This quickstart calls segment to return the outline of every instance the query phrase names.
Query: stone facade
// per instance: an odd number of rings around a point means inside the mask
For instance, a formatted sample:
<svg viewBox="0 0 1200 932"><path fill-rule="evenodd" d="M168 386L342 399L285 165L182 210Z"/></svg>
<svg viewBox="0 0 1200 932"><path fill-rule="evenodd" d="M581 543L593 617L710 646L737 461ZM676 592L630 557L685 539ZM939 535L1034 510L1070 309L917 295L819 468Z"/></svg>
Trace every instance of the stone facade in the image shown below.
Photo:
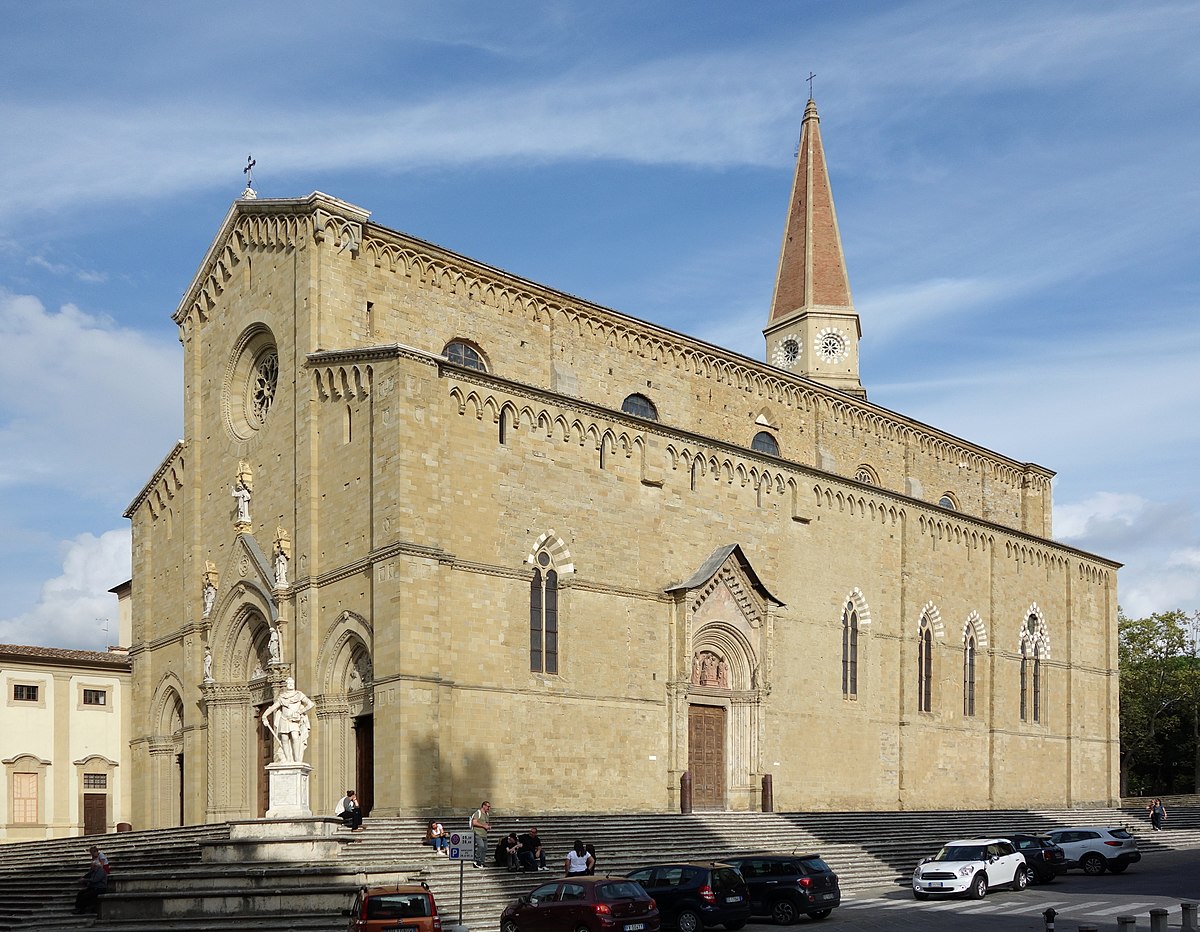
<svg viewBox="0 0 1200 932"><path fill-rule="evenodd" d="M140 826L260 816L267 754L255 715L289 675L316 701L310 750L313 811L322 812L353 784L376 814L467 809L486 797L506 811L664 810L678 805L682 772L699 779L697 805L753 810L769 773L777 809L1051 806L1111 802L1117 797L1116 563L1051 541L1051 471L1010 459L872 404L858 395L584 302L369 222L367 212L318 192L304 199L235 202L175 316L185 351L185 434L126 512L133 525L134 760ZM779 456L751 448L763 431L778 443ZM250 491L245 514L233 494L240 482ZM289 546L280 586L279 540Z"/></svg>

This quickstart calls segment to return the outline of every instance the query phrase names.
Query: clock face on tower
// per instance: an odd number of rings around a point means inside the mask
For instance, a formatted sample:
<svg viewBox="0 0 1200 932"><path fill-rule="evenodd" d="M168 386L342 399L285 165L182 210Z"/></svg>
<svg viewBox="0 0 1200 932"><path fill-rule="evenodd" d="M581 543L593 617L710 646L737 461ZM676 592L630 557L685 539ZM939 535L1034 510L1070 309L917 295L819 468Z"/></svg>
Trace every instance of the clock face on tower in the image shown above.
<svg viewBox="0 0 1200 932"><path fill-rule="evenodd" d="M796 335L792 334L783 338L776 344L772 353L772 363L778 367L788 369L794 368L799 360L801 352L801 344Z"/></svg>
<svg viewBox="0 0 1200 932"><path fill-rule="evenodd" d="M821 330L814 339L814 351L818 358L828 363L837 363L849 356L849 344L844 334L836 328L828 327Z"/></svg>

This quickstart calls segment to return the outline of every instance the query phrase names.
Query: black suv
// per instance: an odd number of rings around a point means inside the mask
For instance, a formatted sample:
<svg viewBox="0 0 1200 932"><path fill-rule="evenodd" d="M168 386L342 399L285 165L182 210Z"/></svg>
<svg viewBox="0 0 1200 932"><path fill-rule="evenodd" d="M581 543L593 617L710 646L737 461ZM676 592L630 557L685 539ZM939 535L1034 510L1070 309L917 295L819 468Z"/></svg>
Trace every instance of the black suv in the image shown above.
<svg viewBox="0 0 1200 932"><path fill-rule="evenodd" d="M1041 884L1048 883L1067 871L1067 862L1064 850L1047 835L1020 833L1003 836L1009 842L1024 856L1026 864L1029 869L1029 881Z"/></svg>
<svg viewBox="0 0 1200 932"><path fill-rule="evenodd" d="M657 903L664 927L673 927L682 932L697 932L706 927L721 925L728 930L737 930L745 926L751 915L750 896L746 884L737 870L724 862L682 863L654 865L627 872L625 876L640 883Z"/></svg>
<svg viewBox="0 0 1200 932"><path fill-rule="evenodd" d="M770 916L777 924L786 925L795 922L802 913L814 919L824 919L840 904L840 890L836 873L816 854L798 854L794 855L755 855L727 859L729 863L740 871L750 891L752 914L756 916Z"/></svg>

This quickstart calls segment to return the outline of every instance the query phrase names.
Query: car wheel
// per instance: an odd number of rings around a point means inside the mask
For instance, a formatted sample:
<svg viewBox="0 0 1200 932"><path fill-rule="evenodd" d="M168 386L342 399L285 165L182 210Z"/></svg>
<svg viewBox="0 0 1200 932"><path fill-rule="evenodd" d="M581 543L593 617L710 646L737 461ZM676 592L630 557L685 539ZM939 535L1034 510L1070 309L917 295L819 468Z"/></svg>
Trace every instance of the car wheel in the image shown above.
<svg viewBox="0 0 1200 932"><path fill-rule="evenodd" d="M925 892L918 890L914 888L913 893L915 899L920 900L929 900L929 894Z"/></svg>
<svg viewBox="0 0 1200 932"><path fill-rule="evenodd" d="M1029 885L1029 872L1023 867L1019 867L1016 872L1013 879L1012 888L1017 891L1022 891Z"/></svg>
<svg viewBox="0 0 1200 932"><path fill-rule="evenodd" d="M519 932L518 927L514 920L509 919L504 921L502 925L502 932Z"/></svg>
<svg viewBox="0 0 1200 932"><path fill-rule="evenodd" d="M1106 868L1105 858L1095 853L1090 853L1081 860L1080 867L1086 874L1093 875L1098 875L1103 874Z"/></svg>
<svg viewBox="0 0 1200 932"><path fill-rule="evenodd" d="M969 892L970 897L974 899L981 899L986 896L988 889L988 881L985 874L979 873L973 879Z"/></svg>
<svg viewBox="0 0 1200 932"><path fill-rule="evenodd" d="M1106 868L1112 873L1116 874L1123 873L1127 868L1129 866L1127 862L1123 862L1119 863L1109 863Z"/></svg>
<svg viewBox="0 0 1200 932"><path fill-rule="evenodd" d="M695 912L689 909L684 909L678 915L676 921L676 926L679 932L699 932L702 928L702 923L699 915Z"/></svg>
<svg viewBox="0 0 1200 932"><path fill-rule="evenodd" d="M796 905L786 898L775 900L771 905L770 912L773 920L779 925L789 925L797 922L799 915Z"/></svg>
<svg viewBox="0 0 1200 932"><path fill-rule="evenodd" d="M832 910L831 908L827 908L809 912L808 915L811 919L820 920L827 918L831 914Z"/></svg>

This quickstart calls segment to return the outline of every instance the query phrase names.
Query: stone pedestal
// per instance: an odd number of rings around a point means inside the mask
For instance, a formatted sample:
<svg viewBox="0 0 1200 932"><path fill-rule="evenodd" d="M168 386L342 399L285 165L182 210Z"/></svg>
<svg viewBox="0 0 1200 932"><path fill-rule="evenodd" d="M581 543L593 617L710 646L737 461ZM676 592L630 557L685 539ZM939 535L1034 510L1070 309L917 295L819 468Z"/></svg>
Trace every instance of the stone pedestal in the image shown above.
<svg viewBox="0 0 1200 932"><path fill-rule="evenodd" d="M313 817L309 804L309 778L313 766L303 762L275 762L267 765L269 796L269 805L266 815L268 819L292 819Z"/></svg>

